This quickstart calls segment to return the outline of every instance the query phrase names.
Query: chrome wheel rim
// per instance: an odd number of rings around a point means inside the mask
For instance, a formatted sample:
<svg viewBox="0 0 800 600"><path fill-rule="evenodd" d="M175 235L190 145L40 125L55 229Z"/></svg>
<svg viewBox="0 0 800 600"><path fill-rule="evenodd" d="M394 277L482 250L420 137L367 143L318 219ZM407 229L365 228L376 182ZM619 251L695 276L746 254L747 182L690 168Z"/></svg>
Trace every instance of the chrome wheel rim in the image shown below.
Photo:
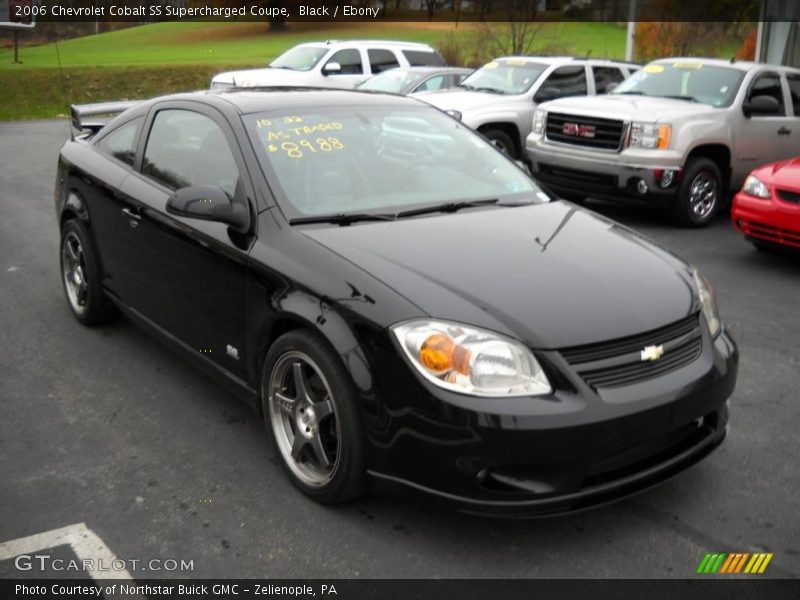
<svg viewBox="0 0 800 600"><path fill-rule="evenodd" d="M314 361L303 352L291 351L280 356L273 368L268 385L268 401L271 424L279 450L285 462L300 481L312 487L324 487L333 477L341 460L340 428L334 399L327 381Z"/></svg>
<svg viewBox="0 0 800 600"><path fill-rule="evenodd" d="M80 240L76 234L70 231L65 236L62 243L61 259L62 274L66 292L71 308L77 313L81 315L86 312L89 288L86 276L86 268L84 252Z"/></svg>
<svg viewBox="0 0 800 600"><path fill-rule="evenodd" d="M717 185L716 178L708 172L701 172L695 177L690 186L689 201L690 209L693 215L699 219L705 219L712 213L717 201Z"/></svg>
<svg viewBox="0 0 800 600"><path fill-rule="evenodd" d="M499 150L505 154L510 156L510 148L503 141L496 139L491 139L490 141L492 145L493 145Z"/></svg>

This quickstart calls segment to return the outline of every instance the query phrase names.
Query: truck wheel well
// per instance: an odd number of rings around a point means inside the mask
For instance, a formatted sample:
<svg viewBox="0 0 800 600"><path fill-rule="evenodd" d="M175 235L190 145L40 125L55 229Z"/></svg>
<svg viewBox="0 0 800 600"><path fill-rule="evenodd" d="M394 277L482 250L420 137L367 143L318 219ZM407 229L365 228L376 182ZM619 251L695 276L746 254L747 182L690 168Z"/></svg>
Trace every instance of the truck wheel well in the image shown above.
<svg viewBox="0 0 800 600"><path fill-rule="evenodd" d="M487 123L477 128L480 133L484 133L488 130L495 129L505 132L511 139L515 148L516 157L521 156L520 139L520 134L518 128L513 123L505 122L499 122L497 123Z"/></svg>
<svg viewBox="0 0 800 600"><path fill-rule="evenodd" d="M729 188L731 176L731 152L725 145L719 144L707 144L709 145L698 146L692 150L687 158L687 165L694 157L704 157L713 161L718 166L723 177L723 185L726 190Z"/></svg>

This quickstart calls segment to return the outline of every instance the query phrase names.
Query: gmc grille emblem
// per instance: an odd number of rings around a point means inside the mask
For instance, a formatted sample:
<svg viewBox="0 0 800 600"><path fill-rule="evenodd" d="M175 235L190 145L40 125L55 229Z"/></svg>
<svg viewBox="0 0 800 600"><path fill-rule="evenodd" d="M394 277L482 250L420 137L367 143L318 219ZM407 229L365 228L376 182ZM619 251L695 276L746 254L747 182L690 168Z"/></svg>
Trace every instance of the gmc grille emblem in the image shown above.
<svg viewBox="0 0 800 600"><path fill-rule="evenodd" d="M575 123L567 123L562 124L562 133L565 135L589 138L594 138L596 129L595 126L589 125L583 125Z"/></svg>

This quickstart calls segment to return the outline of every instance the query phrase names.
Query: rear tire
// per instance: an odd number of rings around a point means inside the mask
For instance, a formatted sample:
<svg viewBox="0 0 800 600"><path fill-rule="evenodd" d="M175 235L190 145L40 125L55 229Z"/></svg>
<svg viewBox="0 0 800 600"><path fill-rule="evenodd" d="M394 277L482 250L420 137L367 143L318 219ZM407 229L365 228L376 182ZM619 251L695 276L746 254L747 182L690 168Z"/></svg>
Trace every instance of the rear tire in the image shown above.
<svg viewBox="0 0 800 600"><path fill-rule="evenodd" d="M318 502L329 504L344 502L363 494L366 464L362 427L359 415L356 389L336 352L321 336L305 330L293 330L278 338L269 349L264 364L261 388L262 406L266 426L270 432L276 454L293 484L306 495Z"/></svg>
<svg viewBox="0 0 800 600"><path fill-rule="evenodd" d="M511 137L504 130L493 128L489 128L482 131L482 134L498 149L513 159L518 159L518 154L516 145Z"/></svg>
<svg viewBox="0 0 800 600"><path fill-rule="evenodd" d="M711 223L719 210L723 200L722 177L718 166L710 159L700 157L689 160L672 207L672 221L679 226L694 228L705 227Z"/></svg>
<svg viewBox="0 0 800 600"><path fill-rule="evenodd" d="M61 279L68 304L75 318L85 326L94 326L108 323L114 319L118 313L115 307L105 295L102 288L102 274L95 249L86 226L77 219L70 219L62 225L60 252Z"/></svg>

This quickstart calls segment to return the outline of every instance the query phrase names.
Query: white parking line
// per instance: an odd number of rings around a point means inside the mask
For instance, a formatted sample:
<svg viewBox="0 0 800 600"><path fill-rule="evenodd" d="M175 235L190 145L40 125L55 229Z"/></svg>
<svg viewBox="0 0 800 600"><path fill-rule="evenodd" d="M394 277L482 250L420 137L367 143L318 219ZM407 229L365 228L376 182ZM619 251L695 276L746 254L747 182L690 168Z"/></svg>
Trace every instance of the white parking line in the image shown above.
<svg viewBox="0 0 800 600"><path fill-rule="evenodd" d="M87 567L85 571L94 579L123 579L132 580L133 578L127 570L97 570L102 565L108 567L118 559L98 536L83 523L78 523L64 527L5 542L0 543L0 560L7 560L25 554L30 554L42 550L68 544L81 561L86 560Z"/></svg>

